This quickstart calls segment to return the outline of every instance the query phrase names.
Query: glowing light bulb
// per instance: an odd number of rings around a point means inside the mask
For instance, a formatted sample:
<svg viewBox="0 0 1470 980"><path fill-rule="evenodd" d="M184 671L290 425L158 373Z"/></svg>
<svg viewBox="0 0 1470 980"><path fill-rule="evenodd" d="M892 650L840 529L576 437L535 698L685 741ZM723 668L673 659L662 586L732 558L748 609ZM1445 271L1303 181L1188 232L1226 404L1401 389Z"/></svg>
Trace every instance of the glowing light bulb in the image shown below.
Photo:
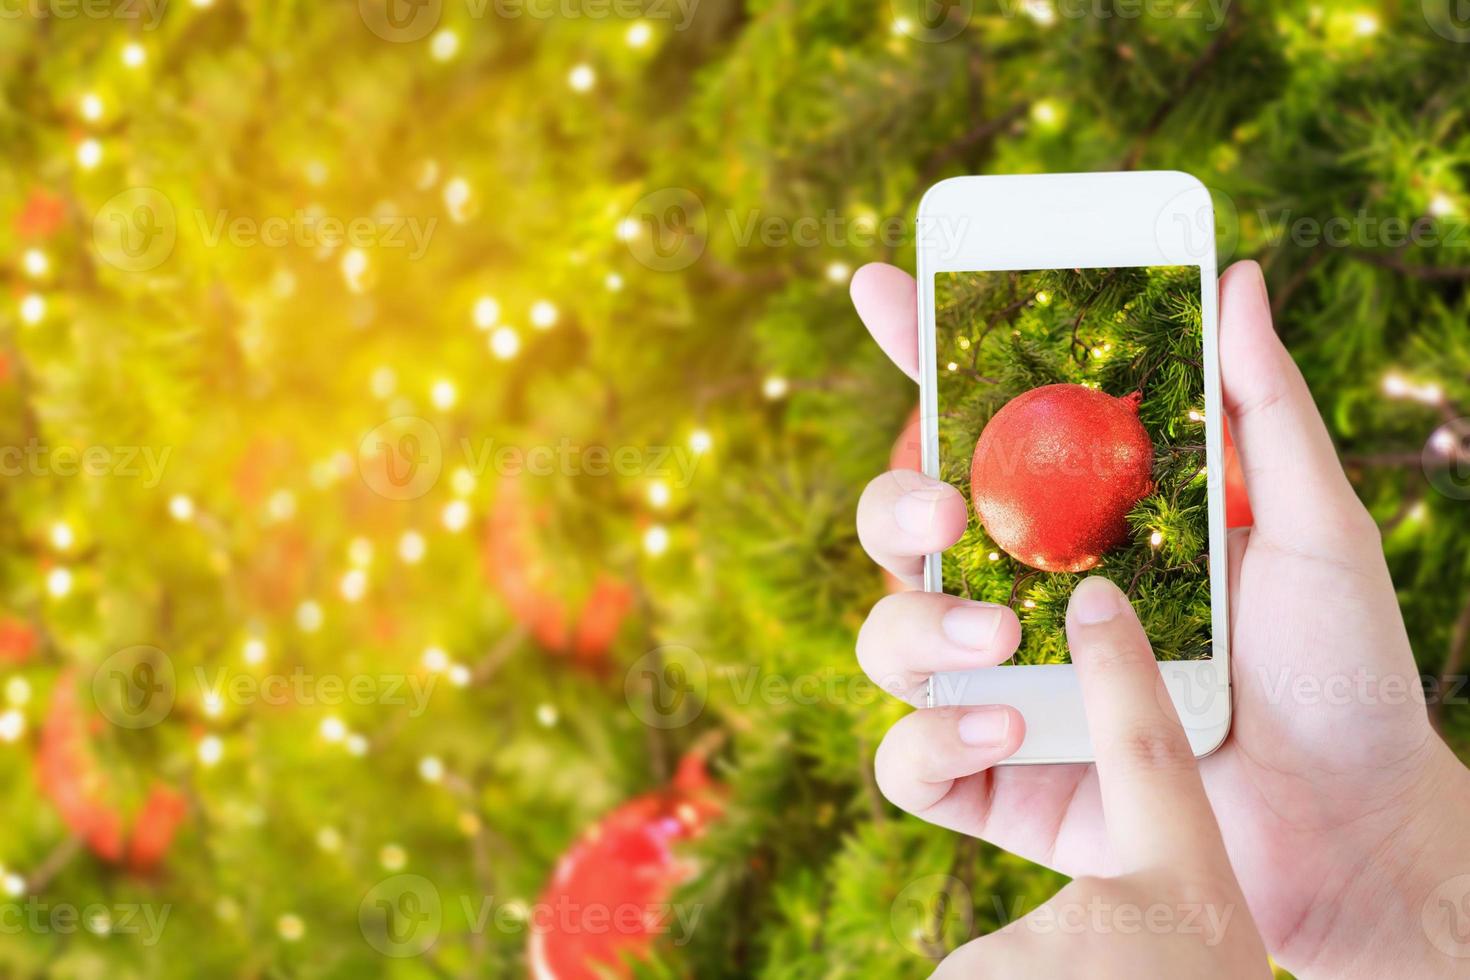
<svg viewBox="0 0 1470 980"><path fill-rule="evenodd" d="M446 529L452 532L458 532L464 529L467 525L471 516L470 506L463 500L454 500L445 505L441 517L442 522Z"/></svg>
<svg viewBox="0 0 1470 980"><path fill-rule="evenodd" d="M323 625L324 615L320 604L313 600L307 600L298 605L295 616L297 625L302 631L310 633L318 630Z"/></svg>
<svg viewBox="0 0 1470 980"><path fill-rule="evenodd" d="M46 311L46 304L44 298L38 294L33 293L25 296L20 303L19 310L20 316L23 322L34 325L38 323L44 318Z"/></svg>
<svg viewBox="0 0 1470 980"><path fill-rule="evenodd" d="M826 268L826 275L829 280L836 283L844 283L851 277L851 269L847 264L839 261L835 261L828 264Z"/></svg>
<svg viewBox="0 0 1470 980"><path fill-rule="evenodd" d="M514 329L508 326L500 326L493 331L489 340L489 347L493 355L499 360L508 360L516 356L520 348L520 341L519 336Z"/></svg>
<svg viewBox="0 0 1470 980"><path fill-rule="evenodd" d="M664 553L668 548L670 539L669 532L664 526L655 524L650 526L643 534L643 548L648 555L656 557Z"/></svg>
<svg viewBox="0 0 1470 980"><path fill-rule="evenodd" d="M23 267L26 273L33 278L39 278L45 275L49 270L49 260L45 253L37 248L30 248L23 254Z"/></svg>
<svg viewBox="0 0 1470 980"><path fill-rule="evenodd" d="M452 685L459 687L464 687L468 685L472 678L472 674L469 668L463 664L452 664L448 670L448 677Z"/></svg>
<svg viewBox="0 0 1470 980"><path fill-rule="evenodd" d="M74 544L75 538L73 530L66 522L59 521L52 524L50 531L50 539L53 547L61 551L68 550Z"/></svg>
<svg viewBox="0 0 1470 980"><path fill-rule="evenodd" d="M655 480L648 485L647 495L649 503L656 508L661 508L667 505L671 498L670 488L665 481Z"/></svg>
<svg viewBox="0 0 1470 980"><path fill-rule="evenodd" d="M568 74L568 83L573 90L580 93L584 93L592 89L596 80L596 75L591 66L584 63L576 65Z"/></svg>
<svg viewBox="0 0 1470 980"><path fill-rule="evenodd" d="M478 329L487 330L496 325L499 319L501 310L500 305L496 299L487 295L477 298L473 308L473 321Z"/></svg>
<svg viewBox="0 0 1470 980"><path fill-rule="evenodd" d="M463 497L468 496L473 493L477 485L477 481L473 473L466 467L457 467L451 475L451 489L457 495Z"/></svg>
<svg viewBox="0 0 1470 980"><path fill-rule="evenodd" d="M430 646L424 650L421 660L424 667L431 672L438 673L445 671L448 667L450 662L447 652L440 646Z"/></svg>
<svg viewBox="0 0 1470 980"><path fill-rule="evenodd" d="M420 775L426 782L435 783L439 782L444 774L444 766L442 761L436 756L429 755L422 758L419 763L418 770Z"/></svg>
<svg viewBox="0 0 1470 980"><path fill-rule="evenodd" d="M379 862L387 871L399 871L405 866L407 858L406 852L403 847L397 844L390 843L383 846L379 853Z"/></svg>
<svg viewBox="0 0 1470 980"><path fill-rule="evenodd" d="M223 707L223 702L220 695L210 690L204 694L202 700L202 708L205 714L210 717L217 717L222 713Z"/></svg>
<svg viewBox="0 0 1470 980"><path fill-rule="evenodd" d="M81 141L77 146L76 157L78 164L85 170L90 170L94 168L100 163L102 156L102 147L99 141L93 138L88 138Z"/></svg>
<svg viewBox="0 0 1470 980"><path fill-rule="evenodd" d="M79 101L79 110L84 119L91 121L98 121L104 113L104 106L102 100L94 93L88 92L83 95Z"/></svg>
<svg viewBox="0 0 1470 980"><path fill-rule="evenodd" d="M437 380L431 388L431 401L436 407L442 410L447 410L453 407L457 400L457 390L454 382L446 378Z"/></svg>
<svg viewBox="0 0 1470 980"><path fill-rule="evenodd" d="M359 601L365 596L368 582L366 574L361 568L355 568L346 572L342 577L339 587L343 599L350 603Z"/></svg>
<svg viewBox="0 0 1470 980"><path fill-rule="evenodd" d="M7 742L14 742L20 738L25 729L25 719L23 713L11 707L0 714L0 741Z"/></svg>
<svg viewBox="0 0 1470 980"><path fill-rule="evenodd" d="M350 292L357 294L364 292L366 288L366 277L369 266L369 261L367 253L359 248L349 248L343 253L340 264L341 273Z"/></svg>
<svg viewBox="0 0 1470 980"><path fill-rule="evenodd" d="M547 300L540 300L532 305L530 312L531 323L539 329L548 329L558 321L558 311L554 304Z"/></svg>
<svg viewBox="0 0 1470 980"><path fill-rule="evenodd" d="M997 561L1001 558L997 551L992 551L988 553L988 560L993 561Z"/></svg>
<svg viewBox="0 0 1470 980"><path fill-rule="evenodd" d="M616 237L621 241L627 242L633 240L638 234L640 230L640 224L636 218L629 216L619 221L615 229Z"/></svg>
<svg viewBox="0 0 1470 980"><path fill-rule="evenodd" d="M626 43L632 48L643 48L652 37L652 30L650 25L642 20L630 25L625 34Z"/></svg>
<svg viewBox="0 0 1470 980"><path fill-rule="evenodd" d="M192 519L195 514L195 508L192 499L184 494L175 494L170 498L168 506L170 515L177 521L186 522Z"/></svg>
<svg viewBox="0 0 1470 980"><path fill-rule="evenodd" d="M1368 37L1374 35L1380 30L1381 24L1378 17L1373 13L1364 11L1354 15L1352 19L1353 31L1358 37Z"/></svg>
<svg viewBox="0 0 1470 980"><path fill-rule="evenodd" d="M1164 537L1162 533L1163 532L1155 531L1150 535L1150 545L1155 548L1159 547L1163 543Z"/></svg>
<svg viewBox="0 0 1470 980"><path fill-rule="evenodd" d="M697 429L690 435L689 444L692 450L698 453L708 452L712 447L712 438L709 432L703 429Z"/></svg>
<svg viewBox="0 0 1470 980"><path fill-rule="evenodd" d="M276 925L278 936L288 942L297 942L304 936L305 928L303 920L295 914L285 914L278 918Z"/></svg>
<svg viewBox="0 0 1470 980"><path fill-rule="evenodd" d="M445 183L442 190L442 198L452 220L456 223L463 223L468 220L471 215L471 207L472 191L468 181L461 177L455 177Z"/></svg>
<svg viewBox="0 0 1470 980"><path fill-rule="evenodd" d="M604 284L607 289L612 292L620 292L625 284L622 276L616 273L608 273L604 280Z"/></svg>
<svg viewBox="0 0 1470 980"><path fill-rule="evenodd" d="M460 47L460 38L453 30L446 28L437 32L432 38L430 44L431 55L435 61L446 62L454 58Z"/></svg>
<svg viewBox="0 0 1470 980"><path fill-rule="evenodd" d="M23 676L12 676L6 683L5 690L6 701L11 705L20 706L29 702L32 692L30 684Z"/></svg>
<svg viewBox="0 0 1470 980"><path fill-rule="evenodd" d="M64 567L59 567L51 570L46 577L46 589L49 595L55 598L62 598L71 593L73 585L73 576L70 570Z"/></svg>
<svg viewBox="0 0 1470 980"><path fill-rule="evenodd" d="M323 739L333 743L342 741L348 733L345 724L338 716L329 716L322 719L319 725L319 732Z"/></svg>
<svg viewBox="0 0 1470 980"><path fill-rule="evenodd" d="M131 42L122 47L121 57L125 67L136 68L142 66L146 60L146 51L140 43Z"/></svg>
<svg viewBox="0 0 1470 980"><path fill-rule="evenodd" d="M543 727L550 728L556 725L559 718L559 713L554 705L547 703L541 703L536 710L536 718L539 724Z"/></svg>
<svg viewBox="0 0 1470 980"><path fill-rule="evenodd" d="M370 378L370 390L375 397L382 399L390 397L396 391L397 379L396 373L391 366L383 365L375 369Z"/></svg>
<svg viewBox="0 0 1470 980"><path fill-rule="evenodd" d="M403 533L399 539L398 552L399 556L405 563L416 564L424 558L426 551L426 540L420 532L410 530Z"/></svg>
<svg viewBox="0 0 1470 980"><path fill-rule="evenodd" d="M223 744L220 738L214 735L206 735L198 742L196 751L199 762L206 767L212 767L221 760L223 752Z"/></svg>
<svg viewBox="0 0 1470 980"><path fill-rule="evenodd" d="M764 382L762 388L764 396L770 400L778 400L786 396L789 390L789 383L784 377L776 376L770 376Z"/></svg>

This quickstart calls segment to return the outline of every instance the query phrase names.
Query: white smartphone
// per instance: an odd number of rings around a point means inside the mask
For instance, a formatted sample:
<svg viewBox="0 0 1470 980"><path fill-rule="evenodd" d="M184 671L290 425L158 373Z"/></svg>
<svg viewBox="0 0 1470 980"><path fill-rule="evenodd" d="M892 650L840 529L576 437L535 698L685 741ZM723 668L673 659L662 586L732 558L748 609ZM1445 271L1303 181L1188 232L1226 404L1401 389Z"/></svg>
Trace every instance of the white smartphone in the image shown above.
<svg viewBox="0 0 1470 980"><path fill-rule="evenodd" d="M1165 682L1198 757L1222 744L1231 719L1223 432L1217 350L1218 309L1213 206L1206 186L1180 171L961 177L942 181L927 191L918 210L917 252L921 379L921 454L924 473L957 486L971 503L968 529L959 544L926 560L925 589L1009 604L1022 622L1022 644L1010 662L994 668L933 675L926 697L932 706L1004 703L1018 708L1027 723L1024 743L1007 764L1081 763L1093 759L1079 685L1067 652L1063 623L1068 596L1084 575L1105 574L1127 592L1148 633Z"/></svg>

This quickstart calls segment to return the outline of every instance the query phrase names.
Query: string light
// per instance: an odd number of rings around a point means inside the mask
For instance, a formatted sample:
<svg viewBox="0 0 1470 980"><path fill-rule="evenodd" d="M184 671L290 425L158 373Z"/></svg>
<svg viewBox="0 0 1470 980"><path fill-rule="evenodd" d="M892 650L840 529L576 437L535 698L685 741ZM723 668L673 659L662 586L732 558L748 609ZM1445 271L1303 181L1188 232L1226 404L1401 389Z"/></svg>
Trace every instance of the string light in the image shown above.
<svg viewBox="0 0 1470 980"><path fill-rule="evenodd" d="M892 22L891 31L894 35L901 36L906 36L910 35L913 27L912 21L907 18L899 17Z"/></svg>
<svg viewBox="0 0 1470 980"><path fill-rule="evenodd" d="M416 531L410 530L403 533L400 537L398 547L398 555L405 563L415 564L422 560L426 552L426 541L423 535Z"/></svg>
<svg viewBox="0 0 1470 980"><path fill-rule="evenodd" d="M26 888L26 882L20 875L12 873L6 873L3 878L4 891L12 897L17 897L23 894Z"/></svg>
<svg viewBox="0 0 1470 980"><path fill-rule="evenodd" d="M430 646L425 649L420 660L424 667L431 672L438 673L445 671L448 667L450 662L447 653L441 646Z"/></svg>
<svg viewBox="0 0 1470 980"><path fill-rule="evenodd" d="M459 52L460 40L458 36L453 30L446 28L437 32L432 38L430 44L431 55L436 61L443 62L449 61Z"/></svg>
<svg viewBox="0 0 1470 980"><path fill-rule="evenodd" d="M37 248L29 248L23 255L23 267L26 273L33 278L42 278L49 270L49 259L43 251Z"/></svg>
<svg viewBox="0 0 1470 980"><path fill-rule="evenodd" d="M664 553L668 549L670 537L668 530L664 526L656 524L647 528L643 536L643 548L648 555L656 557Z"/></svg>
<svg viewBox="0 0 1470 980"><path fill-rule="evenodd" d="M786 396L789 390L789 383L785 378L778 376L770 376L763 382L763 395L770 400L778 400Z"/></svg>
<svg viewBox="0 0 1470 980"><path fill-rule="evenodd" d="M418 771L421 778L425 781L431 783L438 783L444 775L444 764L437 756L430 755L422 758L418 765Z"/></svg>
<svg viewBox="0 0 1470 980"><path fill-rule="evenodd" d="M508 326L497 327L492 333L489 342L490 351L498 360L508 360L516 356L520 348L520 337L514 329Z"/></svg>
<svg viewBox="0 0 1470 980"><path fill-rule="evenodd" d="M297 608L295 617L298 627L303 631L309 633L316 632L323 625L324 615L321 607L315 600L305 600Z"/></svg>
<svg viewBox="0 0 1470 980"><path fill-rule="evenodd" d="M1040 291L1035 294L1035 301L1038 306L1048 306L1051 301L1051 297L1048 291Z"/></svg>
<svg viewBox="0 0 1470 980"><path fill-rule="evenodd" d="M1038 126L1048 129L1054 128L1062 121L1062 112L1058 103L1050 99L1042 99L1034 103L1031 109L1031 118Z"/></svg>
<svg viewBox="0 0 1470 980"><path fill-rule="evenodd" d="M1360 37L1369 37L1379 32L1381 24L1376 14L1366 11L1361 11L1352 16L1353 32Z"/></svg>
<svg viewBox="0 0 1470 980"><path fill-rule="evenodd" d="M264 641L257 637L251 637L245 641L242 651L242 656L246 664L254 666L263 662L267 654L267 649Z"/></svg>
<svg viewBox="0 0 1470 980"><path fill-rule="evenodd" d="M629 216L620 220L616 226L615 231L615 235L620 241L627 242L632 241L638 234L640 230L640 225L636 218Z"/></svg>
<svg viewBox="0 0 1470 980"><path fill-rule="evenodd" d="M364 536L355 536L348 544L347 553L348 559L352 566L359 568L366 568L371 564L374 550L372 542Z"/></svg>
<svg viewBox="0 0 1470 980"><path fill-rule="evenodd" d="M222 713L223 707L223 702L221 698L217 693L211 691L205 693L202 699L202 707L205 714L210 717L217 717Z"/></svg>
<svg viewBox="0 0 1470 980"><path fill-rule="evenodd" d="M649 24L643 21L638 21L631 25L626 32L625 37L626 43L635 49L644 47L652 37L652 30Z"/></svg>
<svg viewBox="0 0 1470 980"><path fill-rule="evenodd" d="M93 138L88 138L81 141L77 146L76 157L78 164L85 170L90 170L94 168L100 163L102 156L102 148L100 142Z"/></svg>
<svg viewBox="0 0 1470 980"><path fill-rule="evenodd" d="M182 522L190 521L194 517L195 509L192 499L184 494L175 494L170 498L168 506L170 515L177 521Z"/></svg>
<svg viewBox="0 0 1470 980"><path fill-rule="evenodd" d="M347 733L346 724L338 717L334 715L323 718L319 724L319 733L323 739L330 743L336 743L342 741Z"/></svg>
<svg viewBox="0 0 1470 980"><path fill-rule="evenodd" d="M50 531L50 539L53 547L60 551L65 551L71 548L75 540L74 533L70 525L63 521L57 521L52 524Z"/></svg>
<svg viewBox="0 0 1470 980"><path fill-rule="evenodd" d="M1022 603L1024 608L1028 609L1032 609L1036 608L1036 603L1033 599L1027 598Z"/></svg>
<svg viewBox="0 0 1470 980"><path fill-rule="evenodd" d="M499 319L501 310L499 302L491 296L485 295L478 298L475 302L472 315L476 328L483 330L487 330L496 325Z"/></svg>
<svg viewBox="0 0 1470 980"><path fill-rule="evenodd" d="M453 407L457 400L457 388L451 379L443 378L434 382L431 388L430 396L433 404L441 410L447 410Z"/></svg>
<svg viewBox="0 0 1470 980"><path fill-rule="evenodd" d="M1160 547L1164 539L1162 532L1158 531L1154 531L1149 538L1151 547L1156 548Z"/></svg>
<svg viewBox="0 0 1470 980"><path fill-rule="evenodd" d="M1203 412L1193 409L1188 412L1188 419L1192 422L1203 422L1205 417Z"/></svg>
<svg viewBox="0 0 1470 980"><path fill-rule="evenodd" d="M543 727L548 728L554 727L557 723L559 719L559 713L554 705L547 703L543 703L537 706L535 714L537 722Z"/></svg>
<svg viewBox="0 0 1470 980"><path fill-rule="evenodd" d="M0 741L9 743L18 740L25 731L25 718L19 710L12 708L0 713Z"/></svg>
<svg viewBox="0 0 1470 980"><path fill-rule="evenodd" d="M288 942L297 942L304 936L305 928L303 921L298 915L288 913L279 917L276 924L277 933L284 940Z"/></svg>
<svg viewBox="0 0 1470 980"><path fill-rule="evenodd" d="M395 392L397 381L396 373L391 366L384 365L376 368L370 378L370 389L373 395L381 400L389 397Z"/></svg>
<svg viewBox="0 0 1470 980"><path fill-rule="evenodd" d="M354 568L343 574L339 587L343 599L350 603L358 602L365 596L368 582L366 574L361 568Z"/></svg>
<svg viewBox="0 0 1470 980"><path fill-rule="evenodd" d="M476 487L477 481L473 473L468 468L460 466L452 472L450 481L452 490L455 494L463 497L472 494Z"/></svg>
<svg viewBox="0 0 1470 980"><path fill-rule="evenodd" d="M201 765L211 768L221 760L223 753L223 744L220 738L214 735L205 735L197 744L197 757Z"/></svg>
<svg viewBox="0 0 1470 980"><path fill-rule="evenodd" d="M362 249L353 247L346 250L343 254L340 264L340 269L349 291L355 294L359 294L365 291L369 260L367 254Z"/></svg>
<svg viewBox="0 0 1470 980"><path fill-rule="evenodd" d="M951 361L947 363L946 368L949 372L957 372L959 367L958 363L955 361Z"/></svg>
<svg viewBox="0 0 1470 980"><path fill-rule="evenodd" d="M71 571L64 567L58 567L51 570L46 577L46 589L49 595L55 598L63 598L70 594L73 586L73 577Z"/></svg>
<svg viewBox="0 0 1470 980"><path fill-rule="evenodd" d="M1050 26L1056 23L1058 13L1048 0L1027 0L1023 5L1023 12L1040 26Z"/></svg>
<svg viewBox="0 0 1470 980"><path fill-rule="evenodd" d="M697 429L689 436L689 444L692 450L697 453L703 453L709 451L712 447L712 438L709 432L704 429Z"/></svg>
<svg viewBox="0 0 1470 980"><path fill-rule="evenodd" d="M1000 556L997 551L991 551L988 555L988 560L993 562L999 560Z"/></svg>
<svg viewBox="0 0 1470 980"><path fill-rule="evenodd" d="M146 52L142 45L136 42L131 42L122 47L121 56L124 65L131 68L141 67L146 61Z"/></svg>
<svg viewBox="0 0 1470 980"><path fill-rule="evenodd" d="M534 303L530 310L530 318L533 325L540 329L547 329L555 325L559 315L556 306L549 301L543 299Z"/></svg>
<svg viewBox="0 0 1470 980"><path fill-rule="evenodd" d="M328 825L319 829L316 836L317 845L325 852L336 852L340 847L342 842L340 833L335 827Z"/></svg>
<svg viewBox="0 0 1470 980"><path fill-rule="evenodd" d="M347 736L344 744L348 754L357 757L364 756L367 752L369 747L369 743L366 737L359 733L352 733Z"/></svg>
<svg viewBox="0 0 1470 980"><path fill-rule="evenodd" d="M617 292L621 291L624 285L623 277L617 273L608 273L604 280L605 287L611 292Z"/></svg>
<svg viewBox="0 0 1470 980"><path fill-rule="evenodd" d="M669 503L671 496L670 488L664 480L654 480L648 486L647 495L649 503L654 507L661 508Z"/></svg>
<svg viewBox="0 0 1470 980"><path fill-rule="evenodd" d="M273 492L267 501L267 514L273 521L280 522L289 520L295 515L297 507L295 495L290 490L282 488Z"/></svg>
<svg viewBox="0 0 1470 980"><path fill-rule="evenodd" d="M29 702L32 693L30 683L23 677L17 675L10 678L7 682L5 688L5 696L8 703L17 706L22 706Z"/></svg>
<svg viewBox="0 0 1470 980"><path fill-rule="evenodd" d="M452 685L459 687L465 687L470 683L472 676L470 669L466 665L457 663L450 666L447 672L447 675Z"/></svg>
<svg viewBox="0 0 1470 980"><path fill-rule="evenodd" d="M379 862L386 870L395 872L400 870L406 865L407 857L405 849L397 844L391 843L383 846L379 853Z"/></svg>
<svg viewBox="0 0 1470 980"><path fill-rule="evenodd" d="M580 93L589 92L595 84L596 76L591 66L584 63L573 67L568 76L568 83L573 90Z"/></svg>
<svg viewBox="0 0 1470 980"><path fill-rule="evenodd" d="M843 262L835 261L828 264L826 268L826 277L831 281L835 283L844 283L850 278L851 274L850 266Z"/></svg>
<svg viewBox="0 0 1470 980"><path fill-rule="evenodd" d="M25 296L22 300L19 307L20 316L23 322L33 325L38 323L44 318L46 311L46 304L44 298L38 294L32 293Z"/></svg>
<svg viewBox="0 0 1470 980"><path fill-rule="evenodd" d="M446 182L442 191L442 198L452 220L456 223L463 223L468 220L471 215L471 204L472 192L468 181L461 177L455 177Z"/></svg>
<svg viewBox="0 0 1470 980"><path fill-rule="evenodd" d="M1427 212L1430 216L1438 218L1445 218L1454 216L1459 211L1453 198L1442 192L1436 192L1431 198L1427 206Z"/></svg>
<svg viewBox="0 0 1470 980"><path fill-rule="evenodd" d="M1390 372L1383 378L1382 389L1387 397L1413 400L1429 405L1437 405L1443 401L1443 389L1436 383L1417 384L1396 372Z"/></svg>
<svg viewBox="0 0 1470 980"><path fill-rule="evenodd" d="M442 522L445 528L451 532L459 532L467 526L471 515L470 506L463 500L454 500L445 505L441 515Z"/></svg>

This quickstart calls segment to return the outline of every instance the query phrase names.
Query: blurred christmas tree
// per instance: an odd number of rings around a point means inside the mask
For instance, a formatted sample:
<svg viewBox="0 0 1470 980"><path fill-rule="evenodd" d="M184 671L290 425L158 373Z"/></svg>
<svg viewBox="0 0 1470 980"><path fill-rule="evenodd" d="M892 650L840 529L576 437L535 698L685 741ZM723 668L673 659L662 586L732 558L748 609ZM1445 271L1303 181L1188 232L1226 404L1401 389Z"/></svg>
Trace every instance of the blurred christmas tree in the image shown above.
<svg viewBox="0 0 1470 980"><path fill-rule="evenodd" d="M1178 167L1213 185L1222 218L1220 258L1259 257L1271 277L1281 330L1306 370L1362 494L1378 517L1421 665L1430 678L1463 675L1470 616L1460 408L1470 397L1463 240L1470 152L1463 40L1412 3L1178 5L1147 19L1072 16L1047 0L950 5L936 21L920 5L778 0L624 6L235 0L78 5L40 0L1 30L0 262L11 289L0 323L3 664L0 770L12 830L0 852L4 888L30 924L0 947L0 971L65 976L519 975L560 887L653 867L652 901L682 881L676 905L697 922L631 924L597 949L638 953L640 931L661 933L639 971L666 976L923 976L946 949L1049 895L1056 876L893 811L870 779L872 747L901 709L856 677L851 640L883 582L856 547L851 515L860 488L883 466L914 395L865 339L845 296L850 269L873 258L912 264L911 212L925 186L952 173ZM1457 748L1470 748L1459 689L1431 709Z"/></svg>

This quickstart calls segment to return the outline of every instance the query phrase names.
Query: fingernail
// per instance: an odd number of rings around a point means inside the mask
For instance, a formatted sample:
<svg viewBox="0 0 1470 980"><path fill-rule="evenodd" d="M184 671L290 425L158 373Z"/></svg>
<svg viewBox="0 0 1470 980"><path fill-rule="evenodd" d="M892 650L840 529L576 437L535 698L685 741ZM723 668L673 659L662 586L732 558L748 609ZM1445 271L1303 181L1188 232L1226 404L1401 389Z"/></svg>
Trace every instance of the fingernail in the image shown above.
<svg viewBox="0 0 1470 980"><path fill-rule="evenodd" d="M944 633L951 641L961 646L977 649L986 649L992 646L1001 624L1002 614L1000 608L977 605L961 605L950 610L942 617L941 626Z"/></svg>
<svg viewBox="0 0 1470 980"><path fill-rule="evenodd" d="M1002 707L989 707L970 712L962 716L957 723L958 734L962 742L971 746L998 746L1006 742L1010 725L1010 712Z"/></svg>
<svg viewBox="0 0 1470 980"><path fill-rule="evenodd" d="M1106 578L1094 576L1083 580L1074 591L1069 604L1068 615L1077 623L1084 625L1100 624L1113 619L1121 610L1120 602L1121 594L1116 586Z"/></svg>
<svg viewBox="0 0 1470 980"><path fill-rule="evenodd" d="M910 534L923 535L929 532L933 523L934 515L942 493L936 488L909 491L900 497L894 504L894 517L901 529Z"/></svg>

